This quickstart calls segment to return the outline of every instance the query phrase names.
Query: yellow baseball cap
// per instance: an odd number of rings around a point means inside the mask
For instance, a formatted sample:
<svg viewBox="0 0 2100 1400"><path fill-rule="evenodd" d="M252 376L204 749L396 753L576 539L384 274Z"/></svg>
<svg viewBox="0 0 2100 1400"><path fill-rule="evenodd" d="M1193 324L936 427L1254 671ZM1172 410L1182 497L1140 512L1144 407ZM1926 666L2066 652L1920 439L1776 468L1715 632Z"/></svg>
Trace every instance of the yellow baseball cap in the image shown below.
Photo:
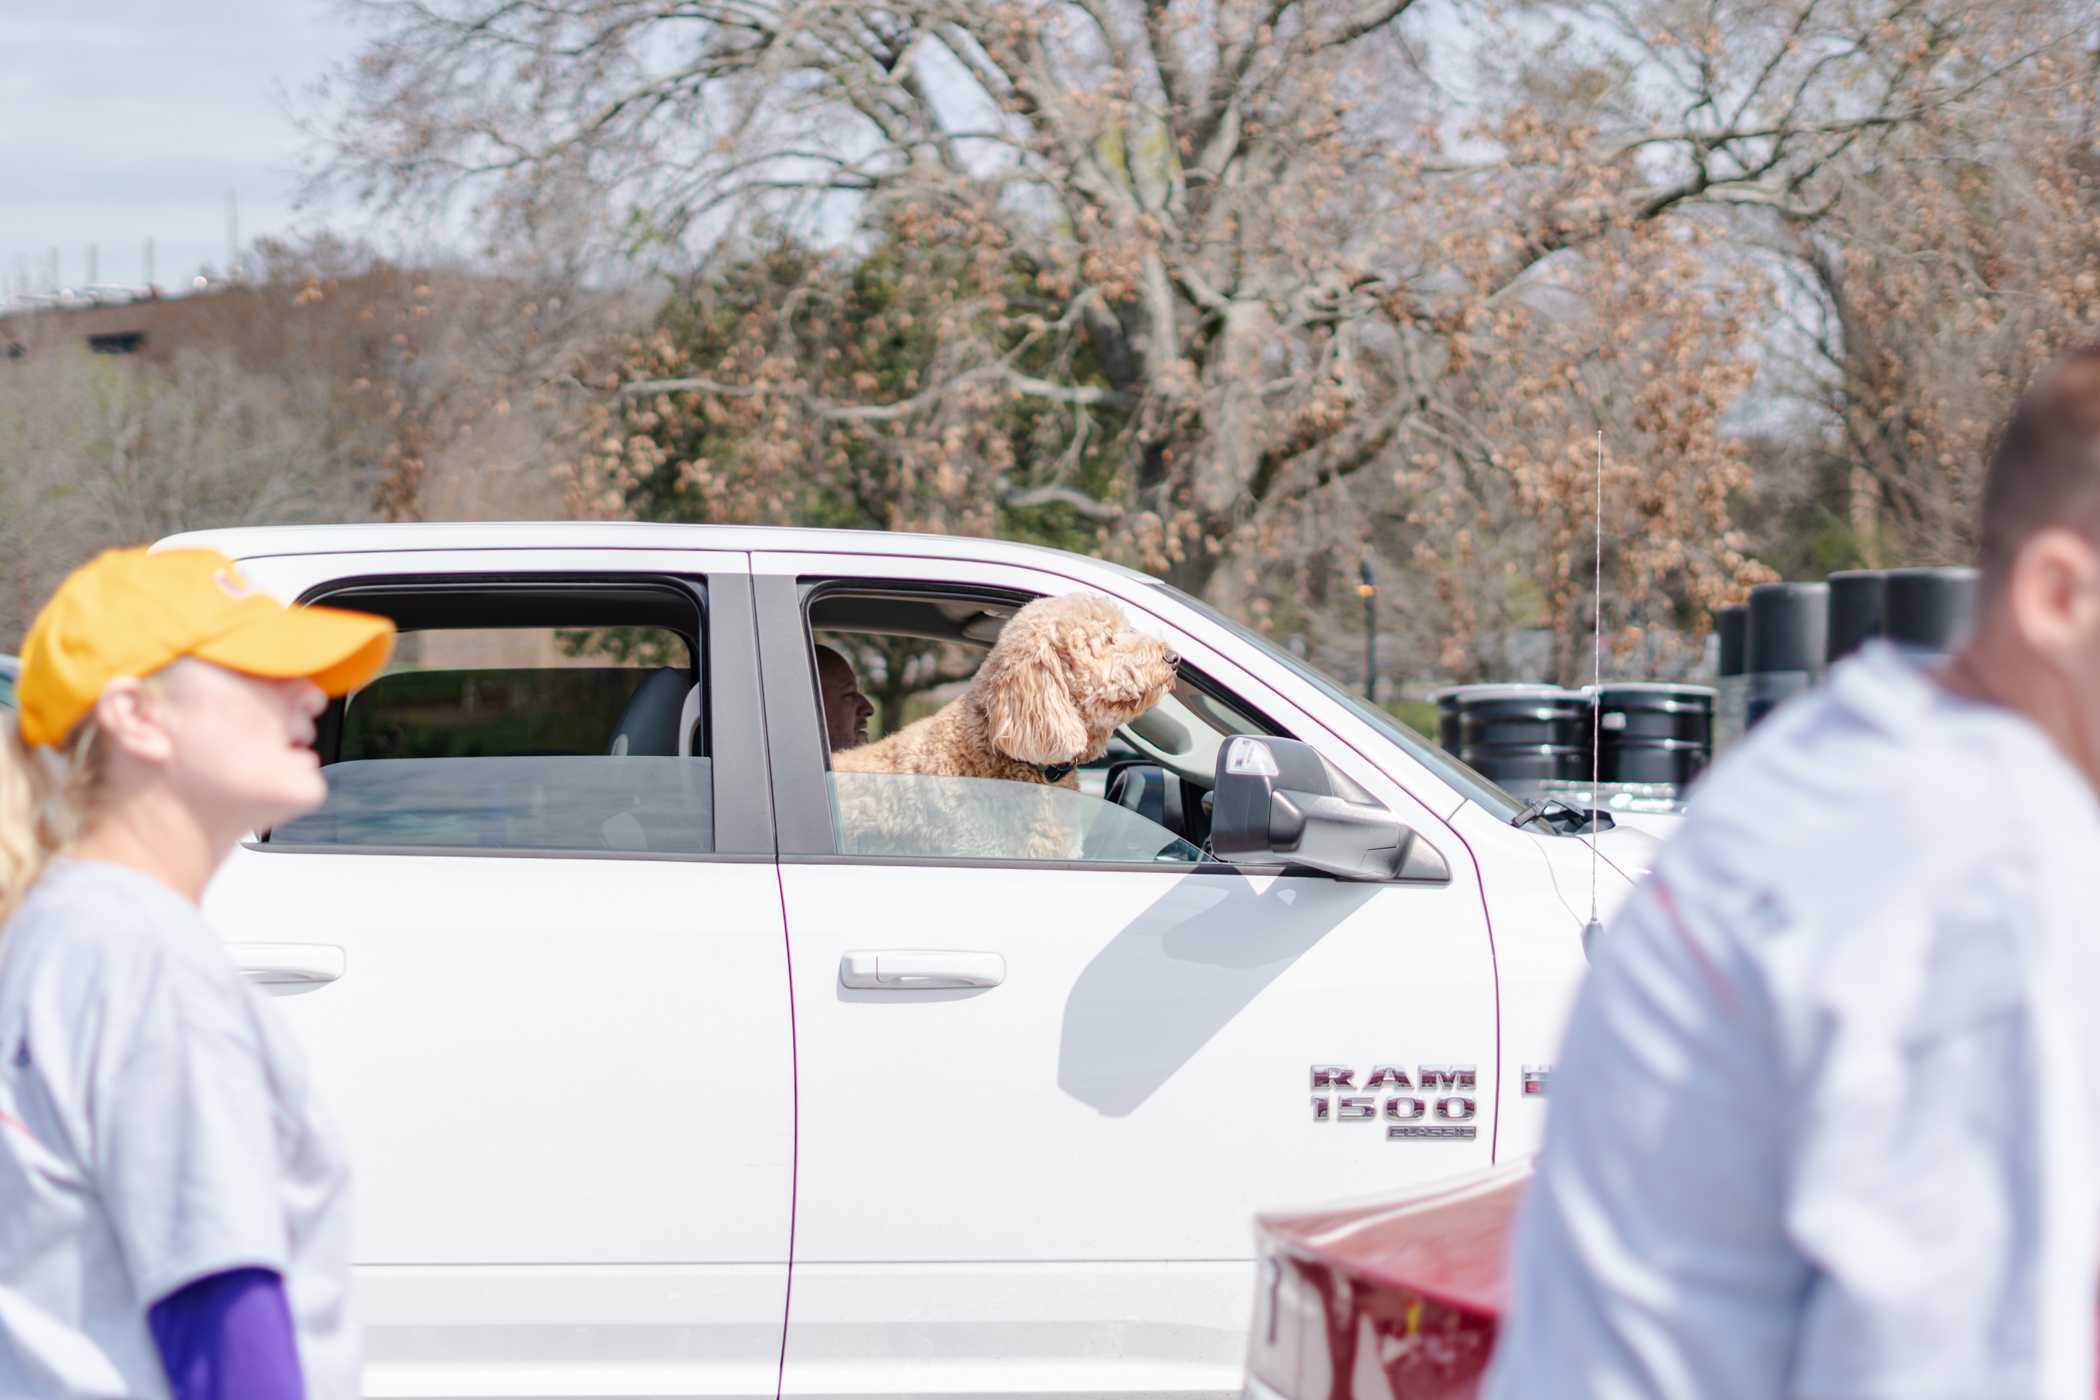
<svg viewBox="0 0 2100 1400"><path fill-rule="evenodd" d="M241 673L268 678L308 677L331 696L345 694L375 677L391 654L395 625L383 617L321 607L289 607L245 580L231 560L214 549L156 551L132 548L107 551L67 577L38 614L25 639L16 689L22 739L31 745L56 745L92 709L105 686L118 677L149 675L181 657L192 656Z"/></svg>

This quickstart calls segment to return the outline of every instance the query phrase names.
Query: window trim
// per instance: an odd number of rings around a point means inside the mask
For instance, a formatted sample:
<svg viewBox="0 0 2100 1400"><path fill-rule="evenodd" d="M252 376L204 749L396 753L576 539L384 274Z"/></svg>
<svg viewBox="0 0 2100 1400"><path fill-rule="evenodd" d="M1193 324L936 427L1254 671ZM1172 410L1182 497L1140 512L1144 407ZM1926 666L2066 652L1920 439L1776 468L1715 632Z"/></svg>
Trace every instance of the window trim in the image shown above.
<svg viewBox="0 0 2100 1400"><path fill-rule="evenodd" d="M1339 879L1329 873L1286 864L1240 865L1214 859L1188 863L1111 861L1027 860L1002 857L985 857L848 854L781 854L782 866L813 865L885 866L906 869L960 869L1032 871L1159 873L1173 875L1289 876L1327 880Z"/></svg>
<svg viewBox="0 0 2100 1400"><path fill-rule="evenodd" d="M612 851L548 847L476 847L345 845L259 842L251 839L242 841L242 848L263 854L458 858L465 857L502 859L593 860L772 864L775 860L773 853Z"/></svg>
<svg viewBox="0 0 2100 1400"><path fill-rule="evenodd" d="M751 576L741 571L683 575L659 571L631 572L587 569L486 572L420 572L348 575L313 585L299 593L294 605L354 605L353 593L435 591L481 594L555 586L587 588L661 586L681 594L696 610L701 631L700 668L709 761L712 765L714 850L710 852L650 852L529 848L280 844L248 839L241 845L261 854L631 860L737 863L774 862L777 858L771 776L764 758L765 726L756 664L756 621Z"/></svg>

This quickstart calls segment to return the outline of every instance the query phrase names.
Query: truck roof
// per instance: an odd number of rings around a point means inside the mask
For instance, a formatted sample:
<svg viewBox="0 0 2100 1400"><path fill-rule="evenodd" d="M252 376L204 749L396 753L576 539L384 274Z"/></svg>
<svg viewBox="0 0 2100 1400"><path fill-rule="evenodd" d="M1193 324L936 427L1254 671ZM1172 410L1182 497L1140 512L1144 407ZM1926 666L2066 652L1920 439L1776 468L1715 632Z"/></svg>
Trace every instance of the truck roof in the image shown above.
<svg viewBox="0 0 2100 1400"><path fill-rule="evenodd" d="M233 558L323 554L473 549L691 549L901 555L1107 570L1152 584L1159 580L1112 562L1044 546L975 537L867 530L634 522L522 521L398 523L235 527L179 533L159 541L155 548L213 548Z"/></svg>

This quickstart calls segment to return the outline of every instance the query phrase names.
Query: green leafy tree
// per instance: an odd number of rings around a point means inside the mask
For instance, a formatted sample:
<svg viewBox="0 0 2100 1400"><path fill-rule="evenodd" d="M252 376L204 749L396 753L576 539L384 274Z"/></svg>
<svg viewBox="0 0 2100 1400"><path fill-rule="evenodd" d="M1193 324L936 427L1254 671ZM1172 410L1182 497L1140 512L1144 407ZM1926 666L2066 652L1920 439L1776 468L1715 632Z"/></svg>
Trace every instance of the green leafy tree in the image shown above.
<svg viewBox="0 0 2100 1400"><path fill-rule="evenodd" d="M767 238L751 253L689 283L664 306L652 327L587 363L578 374L596 393L582 409L574 437L584 450L561 473L578 511L674 521L734 521L995 534L1081 549L1097 544L1095 525L1115 487L1117 442L1128 426L1120 410L1095 403L1054 404L1013 390L994 374L956 388L972 359L1018 374L1055 373L1085 385L1099 379L1082 347L1055 347L1046 335L990 314L1014 295L1019 270L990 250L938 241L948 230L896 229L864 255L817 249L783 234Z"/></svg>

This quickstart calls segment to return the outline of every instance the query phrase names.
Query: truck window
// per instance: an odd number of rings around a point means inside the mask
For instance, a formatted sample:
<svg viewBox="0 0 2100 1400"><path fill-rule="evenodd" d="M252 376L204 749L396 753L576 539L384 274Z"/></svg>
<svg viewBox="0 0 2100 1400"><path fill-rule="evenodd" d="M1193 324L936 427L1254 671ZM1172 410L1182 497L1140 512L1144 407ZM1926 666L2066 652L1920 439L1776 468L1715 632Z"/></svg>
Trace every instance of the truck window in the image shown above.
<svg viewBox="0 0 2100 1400"><path fill-rule="evenodd" d="M549 584L545 588L451 589L430 593L368 585L325 601L393 615L402 632L389 667L367 686L329 707L317 741L331 791L323 807L267 833L266 846L691 855L713 851L712 788L701 667L703 627L696 599L673 588Z"/></svg>
<svg viewBox="0 0 2100 1400"><path fill-rule="evenodd" d="M1523 808L1522 802L1379 707L1366 703L1332 678L1264 637L1227 617L1207 603L1158 580L1147 578L1143 581L1240 638L1338 704L1351 711L1459 793L1503 821L1511 819Z"/></svg>

